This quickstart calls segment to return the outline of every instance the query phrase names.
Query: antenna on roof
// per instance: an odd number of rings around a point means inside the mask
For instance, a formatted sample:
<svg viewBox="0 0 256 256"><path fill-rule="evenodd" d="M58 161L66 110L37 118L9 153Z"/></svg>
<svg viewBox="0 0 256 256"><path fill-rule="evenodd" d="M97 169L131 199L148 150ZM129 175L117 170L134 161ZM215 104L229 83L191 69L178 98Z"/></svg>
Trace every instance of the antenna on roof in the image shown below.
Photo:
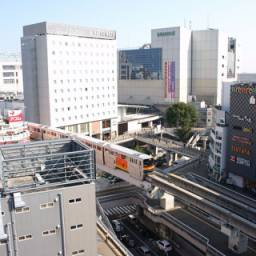
<svg viewBox="0 0 256 256"><path fill-rule="evenodd" d="M186 19L184 17L184 28L186 28Z"/></svg>
<svg viewBox="0 0 256 256"><path fill-rule="evenodd" d="M208 30L210 27L210 14L208 14L206 18L207 28Z"/></svg>
<svg viewBox="0 0 256 256"><path fill-rule="evenodd" d="M193 21L189 20L189 28L191 31L192 27L192 22Z"/></svg>

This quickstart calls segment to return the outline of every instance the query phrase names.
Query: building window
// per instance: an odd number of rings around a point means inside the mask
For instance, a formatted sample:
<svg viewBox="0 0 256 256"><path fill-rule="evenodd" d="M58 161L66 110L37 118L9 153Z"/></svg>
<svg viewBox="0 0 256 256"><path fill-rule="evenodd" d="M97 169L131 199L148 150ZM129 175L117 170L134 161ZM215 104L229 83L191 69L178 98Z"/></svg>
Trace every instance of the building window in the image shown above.
<svg viewBox="0 0 256 256"><path fill-rule="evenodd" d="M76 224L78 225L73 225L69 228L72 230L81 229L83 226L83 224Z"/></svg>
<svg viewBox="0 0 256 256"><path fill-rule="evenodd" d="M15 65L3 65L2 68L4 70L15 70Z"/></svg>
<svg viewBox="0 0 256 256"><path fill-rule="evenodd" d="M54 229L50 230L47 230L42 232L42 236L56 235L54 234L56 234L56 230Z"/></svg>
<svg viewBox="0 0 256 256"><path fill-rule="evenodd" d="M11 84L15 83L15 80L13 79L4 79L3 82L4 80L4 84Z"/></svg>
<svg viewBox="0 0 256 256"><path fill-rule="evenodd" d="M14 72L3 72L3 77L13 77L14 76Z"/></svg>
<svg viewBox="0 0 256 256"><path fill-rule="evenodd" d="M79 203L83 200L80 198L76 198L74 199L70 199L69 202L70 204Z"/></svg>
<svg viewBox="0 0 256 256"><path fill-rule="evenodd" d="M15 209L16 214L23 213L25 213L30 212L30 208L29 207L25 207L23 208L19 208Z"/></svg>
<svg viewBox="0 0 256 256"><path fill-rule="evenodd" d="M28 235L19 236L18 239L19 241L23 241L32 239L32 235L30 234Z"/></svg>
<svg viewBox="0 0 256 256"><path fill-rule="evenodd" d="M85 251L85 250L82 249L82 250L73 251L72 254L73 255L83 255Z"/></svg>
<svg viewBox="0 0 256 256"><path fill-rule="evenodd" d="M45 209L54 207L54 203L52 202L47 202L49 203L40 204L40 209Z"/></svg>

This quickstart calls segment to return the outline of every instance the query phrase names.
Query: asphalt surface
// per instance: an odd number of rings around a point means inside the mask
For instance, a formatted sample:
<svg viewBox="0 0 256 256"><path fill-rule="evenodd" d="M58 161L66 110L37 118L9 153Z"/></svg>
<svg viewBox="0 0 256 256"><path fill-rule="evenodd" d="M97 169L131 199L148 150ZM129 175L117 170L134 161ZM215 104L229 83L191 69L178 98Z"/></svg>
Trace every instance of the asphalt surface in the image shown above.
<svg viewBox="0 0 256 256"><path fill-rule="evenodd" d="M135 256L143 256L143 254L137 249L141 246L145 246L149 248L150 250L151 256L181 256L177 252L173 251L166 253L158 249L156 242L159 238L145 227L140 224L136 222L132 223L127 219L129 218L127 218L119 220L123 228L123 230L122 231L117 233L117 235L121 241L123 234L128 235L129 239L134 241L134 246L129 246L128 242L122 241L124 244L130 251Z"/></svg>

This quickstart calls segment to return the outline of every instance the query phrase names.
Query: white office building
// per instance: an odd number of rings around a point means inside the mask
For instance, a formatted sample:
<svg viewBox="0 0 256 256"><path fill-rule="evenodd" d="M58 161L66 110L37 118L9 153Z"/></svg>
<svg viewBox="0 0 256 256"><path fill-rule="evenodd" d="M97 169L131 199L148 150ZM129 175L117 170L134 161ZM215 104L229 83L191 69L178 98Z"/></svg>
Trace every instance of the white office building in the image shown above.
<svg viewBox="0 0 256 256"><path fill-rule="evenodd" d="M216 180L219 181L223 178L225 174L226 162L227 143L228 125L228 115L230 108L230 87L232 83L223 83L221 90L221 100L222 106L216 106L213 110L213 114L214 124L210 132L210 138L209 148L210 148L208 161L209 167L209 175Z"/></svg>
<svg viewBox="0 0 256 256"><path fill-rule="evenodd" d="M0 53L0 94L9 95L17 96L17 95L22 93L23 91L23 87L22 68L21 59L19 55L13 54Z"/></svg>
<svg viewBox="0 0 256 256"><path fill-rule="evenodd" d="M171 28L151 29L151 44L144 49L130 50L119 50L119 89L118 91L119 103L140 104L168 104L178 102L187 102L189 94L196 96L198 101L205 101L208 105L215 104L220 104L221 98L221 90L222 82L229 82L237 80L237 72L239 68L239 60L237 40L218 30L212 29L197 31L182 27L169 27ZM158 59L161 59L161 66L158 65Z"/></svg>
<svg viewBox="0 0 256 256"><path fill-rule="evenodd" d="M163 81L166 101L171 103L180 101L187 102L187 97L189 92L191 76L191 30L181 27L175 27L171 28L167 28L155 29L151 30L151 48L162 48L162 59Z"/></svg>
<svg viewBox="0 0 256 256"><path fill-rule="evenodd" d="M23 36L21 41L24 83L24 96L26 113L26 117L28 121L40 123L55 127L59 127L74 132L82 133L102 138L115 135L117 131L117 78L116 31L44 22L23 27Z"/></svg>
<svg viewBox="0 0 256 256"><path fill-rule="evenodd" d="M209 30L192 31L192 87L191 94L196 96L198 101L203 100L210 104L220 104L221 102L222 83L236 81L237 79L237 72L239 69L239 57L237 48L238 48L237 40L231 37L227 34L216 29L207 29Z"/></svg>

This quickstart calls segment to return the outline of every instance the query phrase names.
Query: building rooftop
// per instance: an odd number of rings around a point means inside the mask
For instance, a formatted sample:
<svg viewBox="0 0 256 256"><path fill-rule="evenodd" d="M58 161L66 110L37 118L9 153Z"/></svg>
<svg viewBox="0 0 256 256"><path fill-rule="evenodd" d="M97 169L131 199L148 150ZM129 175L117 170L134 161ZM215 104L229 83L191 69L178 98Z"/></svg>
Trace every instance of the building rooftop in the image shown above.
<svg viewBox="0 0 256 256"><path fill-rule="evenodd" d="M48 34L53 35L74 36L78 37L95 38L102 39L115 40L116 38L116 32L112 30L97 28L91 28L74 25L63 24L59 23L42 22L36 24L28 25L23 27L23 36L44 35Z"/></svg>
<svg viewBox="0 0 256 256"><path fill-rule="evenodd" d="M26 144L17 144L0 147L0 189L5 193L17 191L23 191L33 189L38 189L56 186L66 186L70 184L78 184L90 182L95 179L95 170L94 151L77 141L72 139L63 139L59 140L53 140L34 142Z"/></svg>

